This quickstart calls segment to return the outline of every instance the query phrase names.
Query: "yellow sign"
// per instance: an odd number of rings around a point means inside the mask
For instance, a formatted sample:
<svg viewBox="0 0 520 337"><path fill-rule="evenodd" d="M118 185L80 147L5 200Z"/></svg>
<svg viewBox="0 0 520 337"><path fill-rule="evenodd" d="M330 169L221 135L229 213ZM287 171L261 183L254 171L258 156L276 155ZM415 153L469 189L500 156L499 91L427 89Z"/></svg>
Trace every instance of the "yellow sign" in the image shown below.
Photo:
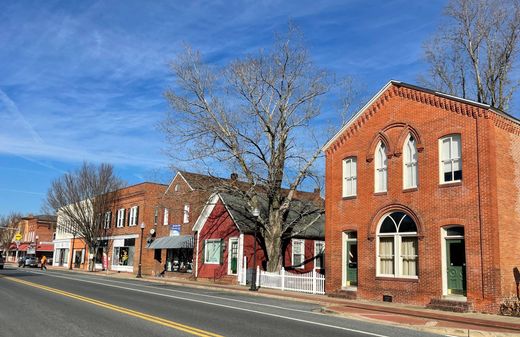
<svg viewBox="0 0 520 337"><path fill-rule="evenodd" d="M19 233L18 232L15 236L15 241L21 241L22 237L23 236Z"/></svg>

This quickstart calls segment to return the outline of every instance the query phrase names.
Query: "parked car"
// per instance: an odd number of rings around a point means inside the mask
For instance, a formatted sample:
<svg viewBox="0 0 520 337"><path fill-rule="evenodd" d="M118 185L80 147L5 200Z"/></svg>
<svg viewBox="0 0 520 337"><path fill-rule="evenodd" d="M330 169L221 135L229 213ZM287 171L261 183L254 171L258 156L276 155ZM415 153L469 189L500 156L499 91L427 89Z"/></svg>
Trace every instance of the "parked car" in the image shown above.
<svg viewBox="0 0 520 337"><path fill-rule="evenodd" d="M4 258L0 253L0 269L3 269L4 267Z"/></svg>
<svg viewBox="0 0 520 337"><path fill-rule="evenodd" d="M34 256L29 256L31 257L26 257L24 261L24 265L23 266L24 268L28 266L29 267L38 267L38 258Z"/></svg>

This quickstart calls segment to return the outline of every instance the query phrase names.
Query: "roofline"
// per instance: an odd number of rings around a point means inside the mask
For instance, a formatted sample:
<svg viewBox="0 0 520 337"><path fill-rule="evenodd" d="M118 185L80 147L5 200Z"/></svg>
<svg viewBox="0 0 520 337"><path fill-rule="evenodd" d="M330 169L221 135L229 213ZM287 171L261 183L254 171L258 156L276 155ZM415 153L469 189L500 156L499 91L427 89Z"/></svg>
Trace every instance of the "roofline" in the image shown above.
<svg viewBox="0 0 520 337"><path fill-rule="evenodd" d="M369 107L392 85L404 87L411 89L428 93L437 96L446 98L455 101L471 105L491 111L499 115L520 126L520 120L505 112L493 107L488 104L482 103L472 100L452 95L426 88L396 80L391 80L381 89L357 112L334 136L322 147L322 151L326 151L339 137L347 128L351 126L356 119Z"/></svg>
<svg viewBox="0 0 520 337"><path fill-rule="evenodd" d="M181 171L177 171L176 175L173 178L167 188L164 194L168 193L173 183L177 177L178 176L180 175L181 177L186 183L191 190L192 191L194 191L193 187L192 187L182 174L182 172Z"/></svg>
<svg viewBox="0 0 520 337"><path fill-rule="evenodd" d="M205 204L199 216L195 222L192 228L193 233L194 232L200 232L204 226L207 221L220 197L219 193L213 193L208 199Z"/></svg>

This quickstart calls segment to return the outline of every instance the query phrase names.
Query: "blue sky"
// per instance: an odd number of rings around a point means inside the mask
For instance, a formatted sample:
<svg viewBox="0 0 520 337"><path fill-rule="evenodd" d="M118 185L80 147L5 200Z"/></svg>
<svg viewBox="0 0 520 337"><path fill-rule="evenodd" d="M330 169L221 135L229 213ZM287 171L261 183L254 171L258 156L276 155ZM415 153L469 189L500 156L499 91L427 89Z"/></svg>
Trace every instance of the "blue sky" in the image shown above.
<svg viewBox="0 0 520 337"><path fill-rule="evenodd" d="M169 109L162 95L173 82L167 66L186 43L201 51L207 60L216 64L223 64L237 57L269 46L273 40L273 32L285 31L289 19L298 25L305 37L313 59L317 65L342 75L352 75L361 80L368 98L392 78L417 84L417 77L426 70L421 47L424 40L433 33L439 23L444 1L141 1L49 1L4 1L0 13L0 153L0 214L14 211L38 213L51 180L68 170L78 167L83 160L113 163L121 177L131 184L146 180L167 181L171 176L163 138L155 127ZM328 114L326 118L339 121L339 116Z"/></svg>

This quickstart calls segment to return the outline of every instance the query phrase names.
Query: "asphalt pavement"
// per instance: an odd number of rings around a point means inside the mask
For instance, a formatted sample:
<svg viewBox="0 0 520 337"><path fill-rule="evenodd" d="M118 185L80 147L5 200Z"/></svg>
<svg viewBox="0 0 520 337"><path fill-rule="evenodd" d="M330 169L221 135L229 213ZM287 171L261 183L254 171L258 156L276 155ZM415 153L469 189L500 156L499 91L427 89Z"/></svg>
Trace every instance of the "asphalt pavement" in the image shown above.
<svg viewBox="0 0 520 337"><path fill-rule="evenodd" d="M6 268L0 271L0 336L48 337L63 336L147 336L263 336L303 337L368 336L386 337L439 336L404 328L377 324L321 313L320 305L280 299L253 296L246 294L156 283L47 270Z"/></svg>

